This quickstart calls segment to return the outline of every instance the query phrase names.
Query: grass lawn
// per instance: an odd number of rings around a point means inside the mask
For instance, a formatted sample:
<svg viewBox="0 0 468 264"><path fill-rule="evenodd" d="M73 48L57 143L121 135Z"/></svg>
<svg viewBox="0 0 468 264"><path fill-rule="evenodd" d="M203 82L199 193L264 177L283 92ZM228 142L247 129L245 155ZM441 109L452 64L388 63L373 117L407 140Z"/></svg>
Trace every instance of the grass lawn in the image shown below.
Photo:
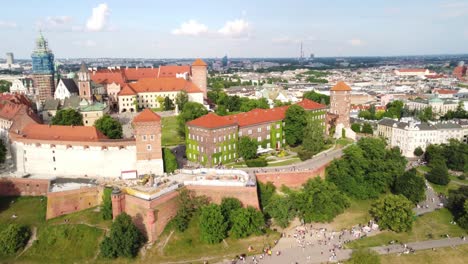
<svg viewBox="0 0 468 264"><path fill-rule="evenodd" d="M277 162L268 162L268 167L282 166L294 164L302 161L298 158L292 158L290 159L289 159Z"/></svg>
<svg viewBox="0 0 468 264"><path fill-rule="evenodd" d="M70 214L61 216L47 221L47 223L52 225L65 223L63 222L66 218L70 224L81 224L85 223L91 225L103 228L110 228L112 221L110 220L103 220L100 212L96 210L96 206L95 208L90 208L85 210Z"/></svg>
<svg viewBox="0 0 468 264"><path fill-rule="evenodd" d="M354 142L352 139L346 138L340 138L336 140L336 148L341 148Z"/></svg>
<svg viewBox="0 0 468 264"><path fill-rule="evenodd" d="M99 244L104 233L104 231L100 229L83 225L75 225L66 224L62 225L50 225L39 228L38 233L38 238L28 250L19 258L19 262L52 263L82 263L86 261L91 261L96 255L99 248Z"/></svg>
<svg viewBox="0 0 468 264"><path fill-rule="evenodd" d="M45 222L46 207L47 201L45 197L32 197L24 196L22 197L0 197L0 226L12 223L16 223L31 226L38 226L44 224ZM12 218L12 215L16 215L18 218Z"/></svg>
<svg viewBox="0 0 468 264"><path fill-rule="evenodd" d="M183 233L175 231L162 251L155 245L163 243L174 228L173 224L168 225L159 240L140 262L147 263L154 263L158 261L187 261L199 259L205 257L213 258L208 262L215 263L215 260L220 260L244 253L248 253L247 246L252 246L256 253L260 252L265 245L273 245L273 241L279 239L279 233L271 231L263 236L253 236L243 239L238 240L229 238L225 239L225 243L223 242L213 245L201 242L199 237L198 218L195 216L192 220L187 230Z"/></svg>
<svg viewBox="0 0 468 264"><path fill-rule="evenodd" d="M351 200L350 207L346 209L343 213L337 216L330 224L334 230L348 229L358 224L366 224L371 218L369 211L370 207L374 200Z"/></svg>
<svg viewBox="0 0 468 264"><path fill-rule="evenodd" d="M454 181L456 181L453 183L457 184L458 183L462 183L468 185L468 179L462 180L458 178L458 177L454 175L450 175L449 178Z"/></svg>
<svg viewBox="0 0 468 264"><path fill-rule="evenodd" d="M434 190L438 193L441 193L445 195L448 195L449 190L459 189L460 185L452 181L450 181L448 185L439 185L429 182L429 183Z"/></svg>
<svg viewBox="0 0 468 264"><path fill-rule="evenodd" d="M173 146L185 143L183 138L179 136L178 132L178 128L177 117L175 116L170 116L168 117L163 117L162 120L162 136L161 143L162 141L162 146Z"/></svg>
<svg viewBox="0 0 468 264"><path fill-rule="evenodd" d="M413 225L413 230L405 233L397 233L390 231L384 231L380 234L373 236L363 238L352 242L346 245L349 248L353 248L370 247L386 245L391 241L394 240L401 242L411 242L435 239L439 239L448 234L452 237L466 235L466 231L456 225L449 224L453 219L453 217L449 211L445 208L429 213L425 214L417 218ZM432 239L430 235L430 234L432 234Z"/></svg>
<svg viewBox="0 0 468 264"><path fill-rule="evenodd" d="M413 254L405 255L404 254L399 256L395 254L381 256L381 264L437 264L441 263L460 264L466 263L468 256L468 245L464 245L453 248L440 248L435 251L430 250L418 251Z"/></svg>

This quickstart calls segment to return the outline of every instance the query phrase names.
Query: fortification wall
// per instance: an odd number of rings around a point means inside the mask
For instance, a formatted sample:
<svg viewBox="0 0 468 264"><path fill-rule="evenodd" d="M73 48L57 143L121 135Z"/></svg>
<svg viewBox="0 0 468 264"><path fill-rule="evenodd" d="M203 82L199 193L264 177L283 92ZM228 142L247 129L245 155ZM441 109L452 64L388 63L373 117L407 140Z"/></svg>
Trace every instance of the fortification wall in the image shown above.
<svg viewBox="0 0 468 264"><path fill-rule="evenodd" d="M222 198L229 197L237 198L242 202L243 206L251 206L257 209L260 209L258 198L257 189L256 187L250 187L228 186L202 186L190 185L186 187L186 188L195 192L196 195L204 195L208 197L213 202L219 204L221 203Z"/></svg>
<svg viewBox="0 0 468 264"><path fill-rule="evenodd" d="M47 208L46 219L51 219L63 215L79 211L100 205L102 201L103 189L99 187L88 187L84 188L73 190L58 192L52 192L47 194Z"/></svg>
<svg viewBox="0 0 468 264"><path fill-rule="evenodd" d="M49 190L50 184L50 180L44 179L15 178L0 178L0 196L46 196Z"/></svg>
<svg viewBox="0 0 468 264"><path fill-rule="evenodd" d="M284 185L291 188L297 188L302 186L308 180L312 178L318 177L325 178L325 172L326 168L330 164L328 163L314 170L300 171L271 172L265 173L256 173L257 181L264 183L271 182L278 188Z"/></svg>

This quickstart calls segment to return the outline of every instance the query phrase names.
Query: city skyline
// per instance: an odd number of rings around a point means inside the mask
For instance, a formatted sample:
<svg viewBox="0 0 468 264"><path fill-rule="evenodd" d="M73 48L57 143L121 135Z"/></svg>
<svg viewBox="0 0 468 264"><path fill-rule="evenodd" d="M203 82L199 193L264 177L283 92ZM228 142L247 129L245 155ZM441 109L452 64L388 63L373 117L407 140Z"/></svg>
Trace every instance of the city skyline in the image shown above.
<svg viewBox="0 0 468 264"><path fill-rule="evenodd" d="M168 58L221 57L226 54L230 57L298 57L302 41L306 58L312 53L319 57L338 56L382 56L448 54L467 54L468 29L462 27L468 16L468 3L460 1L386 1L379 3L364 0L354 4L339 0L332 3L292 0L286 5L282 2L257 1L253 3L239 0L236 7L214 1L204 1L195 5L191 2L183 1L176 5L163 2L140 1L138 6L122 1L84 1L77 4L58 5L53 1L33 2L28 4L11 2L3 4L5 11L0 21L0 31L5 37L0 44L1 53L13 52L18 59L29 59L40 29L42 30L57 58L103 57L124 58Z"/></svg>

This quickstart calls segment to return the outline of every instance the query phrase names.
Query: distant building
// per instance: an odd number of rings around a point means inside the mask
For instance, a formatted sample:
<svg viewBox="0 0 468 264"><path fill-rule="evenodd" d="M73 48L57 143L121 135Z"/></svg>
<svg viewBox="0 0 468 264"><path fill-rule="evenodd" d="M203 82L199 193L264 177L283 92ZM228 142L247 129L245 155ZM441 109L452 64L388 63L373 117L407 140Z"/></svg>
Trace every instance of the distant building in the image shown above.
<svg viewBox="0 0 468 264"><path fill-rule="evenodd" d="M401 69L397 69L393 72L398 76L418 76L423 77L427 75L429 76L432 75L436 75L436 73L434 72L429 71L428 69L414 68L403 68Z"/></svg>
<svg viewBox="0 0 468 264"><path fill-rule="evenodd" d="M81 100L79 107L79 112L82 114L83 118L83 122L85 126L93 126L96 120L100 118L109 112L109 108L106 103L101 103L97 102L91 103L84 99Z"/></svg>
<svg viewBox="0 0 468 264"><path fill-rule="evenodd" d="M32 68L33 74L32 76L37 94L37 98L40 102L44 102L48 98L53 98L55 90L54 73L55 75L54 62L54 56L52 52L48 47L48 44L41 32L40 35L36 41L36 47L31 56L32 58Z"/></svg>
<svg viewBox="0 0 468 264"><path fill-rule="evenodd" d="M66 98L68 98L73 95L78 95L78 88L74 80L72 79L60 79L58 83L57 88L55 91L54 96L55 99L58 99L62 101Z"/></svg>
<svg viewBox="0 0 468 264"><path fill-rule="evenodd" d="M458 79L461 80L465 79L467 76L467 69L468 69L466 65L462 64L454 68L452 75Z"/></svg>
<svg viewBox="0 0 468 264"><path fill-rule="evenodd" d="M417 99L409 100L405 102L405 106L410 110L414 110L421 111L428 107L431 107L434 114L441 116L446 114L449 110L455 111L457 107L459 102L458 101L449 99L434 97L435 98L427 99Z"/></svg>
<svg viewBox="0 0 468 264"><path fill-rule="evenodd" d="M12 52L8 52L7 54L6 52L6 64L10 65L14 64L14 56Z"/></svg>
<svg viewBox="0 0 468 264"><path fill-rule="evenodd" d="M19 79L14 79L10 88L10 92L13 93L24 94L30 96L36 95L35 94L34 84L32 78L17 78Z"/></svg>
<svg viewBox="0 0 468 264"><path fill-rule="evenodd" d="M451 139L455 139L463 141L468 133L468 128L463 128L461 125L454 122L448 122L428 123L412 121L400 122L389 118L385 118L378 122L376 135L385 138L390 147L399 147L402 154L407 157L414 157L414 151L417 147L421 147L424 151L429 144L438 144L447 143Z"/></svg>

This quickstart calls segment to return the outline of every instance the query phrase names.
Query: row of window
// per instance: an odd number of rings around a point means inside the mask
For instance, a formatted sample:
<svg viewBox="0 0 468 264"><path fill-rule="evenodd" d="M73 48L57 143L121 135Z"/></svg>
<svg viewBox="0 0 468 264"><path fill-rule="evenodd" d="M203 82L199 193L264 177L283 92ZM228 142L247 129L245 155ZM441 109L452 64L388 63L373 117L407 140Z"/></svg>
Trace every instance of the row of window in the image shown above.
<svg viewBox="0 0 468 264"><path fill-rule="evenodd" d="M142 135L142 139L143 141L147 141L148 140L148 136L146 135ZM155 136L153 135L149 135L149 139L150 141L154 141Z"/></svg>

